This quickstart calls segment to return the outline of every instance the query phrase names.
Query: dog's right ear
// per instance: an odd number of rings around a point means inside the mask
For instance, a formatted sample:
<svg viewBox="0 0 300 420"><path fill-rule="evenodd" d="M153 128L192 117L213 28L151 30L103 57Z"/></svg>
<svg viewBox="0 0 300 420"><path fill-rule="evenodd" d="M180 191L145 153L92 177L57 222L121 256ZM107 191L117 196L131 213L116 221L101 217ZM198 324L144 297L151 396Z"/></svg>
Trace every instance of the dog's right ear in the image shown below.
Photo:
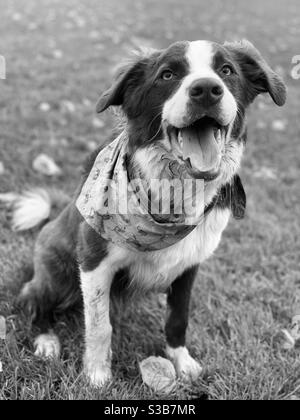
<svg viewBox="0 0 300 420"><path fill-rule="evenodd" d="M120 67L118 71L114 82L110 88L105 92L103 93L98 101L96 108L97 113L102 113L111 106L119 106L123 105L124 100L124 96L127 90L131 87L136 87L138 83L142 80L144 67L148 60L155 50L149 49L144 49L142 48L134 52L130 61Z"/></svg>

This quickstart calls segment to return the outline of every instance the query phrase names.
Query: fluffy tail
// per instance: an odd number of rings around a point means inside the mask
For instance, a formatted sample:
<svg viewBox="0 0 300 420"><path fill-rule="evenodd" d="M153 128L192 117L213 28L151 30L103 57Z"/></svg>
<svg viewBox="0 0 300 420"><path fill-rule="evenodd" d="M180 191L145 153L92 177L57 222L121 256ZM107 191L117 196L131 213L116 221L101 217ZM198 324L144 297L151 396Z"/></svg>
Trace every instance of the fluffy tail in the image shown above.
<svg viewBox="0 0 300 420"><path fill-rule="evenodd" d="M16 231L25 231L30 230L42 224L55 218L71 200L68 196L59 190L37 188L28 190L20 195L12 193L6 194L0 194L0 202L3 202L12 209L12 228Z"/></svg>

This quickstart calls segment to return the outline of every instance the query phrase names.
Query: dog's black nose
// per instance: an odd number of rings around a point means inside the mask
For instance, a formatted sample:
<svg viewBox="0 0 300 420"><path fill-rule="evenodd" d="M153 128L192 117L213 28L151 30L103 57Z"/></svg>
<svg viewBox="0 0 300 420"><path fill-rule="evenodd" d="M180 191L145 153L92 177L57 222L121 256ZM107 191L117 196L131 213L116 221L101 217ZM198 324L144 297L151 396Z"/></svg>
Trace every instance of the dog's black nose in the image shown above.
<svg viewBox="0 0 300 420"><path fill-rule="evenodd" d="M210 78L204 78L196 81L191 85L189 93L192 100L198 104L207 107L213 106L220 102L224 95L224 89L220 83L214 79Z"/></svg>

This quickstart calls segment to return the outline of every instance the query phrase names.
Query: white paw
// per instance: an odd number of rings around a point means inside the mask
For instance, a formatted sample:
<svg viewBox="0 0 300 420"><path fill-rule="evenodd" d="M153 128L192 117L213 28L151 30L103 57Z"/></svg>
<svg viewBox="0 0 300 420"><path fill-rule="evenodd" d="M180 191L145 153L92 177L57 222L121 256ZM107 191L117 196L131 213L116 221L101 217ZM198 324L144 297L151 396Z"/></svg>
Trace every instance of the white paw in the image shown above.
<svg viewBox="0 0 300 420"><path fill-rule="evenodd" d="M202 373L202 369L199 363L194 359L190 356L189 352L186 347L181 347L174 349L168 346L166 351L167 355L171 360L173 362L178 376L185 380L190 380L194 381L198 379Z"/></svg>
<svg viewBox="0 0 300 420"><path fill-rule="evenodd" d="M95 367L93 368L85 368L85 374L87 377L91 385L92 386L96 388L102 388L107 382L111 381L112 377L112 375L110 367Z"/></svg>
<svg viewBox="0 0 300 420"><path fill-rule="evenodd" d="M61 347L59 339L55 334L51 333L47 334L44 334L37 337L34 343L35 349L35 356L39 357L46 358L58 359L60 355L61 349Z"/></svg>

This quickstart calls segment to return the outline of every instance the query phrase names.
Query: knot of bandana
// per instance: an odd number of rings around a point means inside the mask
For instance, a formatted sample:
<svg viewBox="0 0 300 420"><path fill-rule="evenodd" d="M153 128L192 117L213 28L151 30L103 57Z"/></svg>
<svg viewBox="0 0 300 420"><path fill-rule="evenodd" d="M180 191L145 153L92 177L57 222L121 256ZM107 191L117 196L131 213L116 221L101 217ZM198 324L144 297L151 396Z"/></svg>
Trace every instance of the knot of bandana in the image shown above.
<svg viewBox="0 0 300 420"><path fill-rule="evenodd" d="M101 237L119 246L134 251L157 251L172 246L187 236L202 222L206 213L213 208L212 204L209 209L199 209L199 203L194 203L197 198L197 191L196 180L189 179L185 180L179 179L174 183L165 185L169 189L164 196L161 183L158 189L154 188L158 180L153 180L150 187L149 180L139 179L131 180L127 168L128 135L124 131L118 138L100 151L79 196L76 204L79 211L85 220ZM199 189L203 199L204 192L202 180ZM183 206L184 197L190 206ZM164 201L165 196L170 199ZM178 199L176 204L176 195Z"/></svg>

